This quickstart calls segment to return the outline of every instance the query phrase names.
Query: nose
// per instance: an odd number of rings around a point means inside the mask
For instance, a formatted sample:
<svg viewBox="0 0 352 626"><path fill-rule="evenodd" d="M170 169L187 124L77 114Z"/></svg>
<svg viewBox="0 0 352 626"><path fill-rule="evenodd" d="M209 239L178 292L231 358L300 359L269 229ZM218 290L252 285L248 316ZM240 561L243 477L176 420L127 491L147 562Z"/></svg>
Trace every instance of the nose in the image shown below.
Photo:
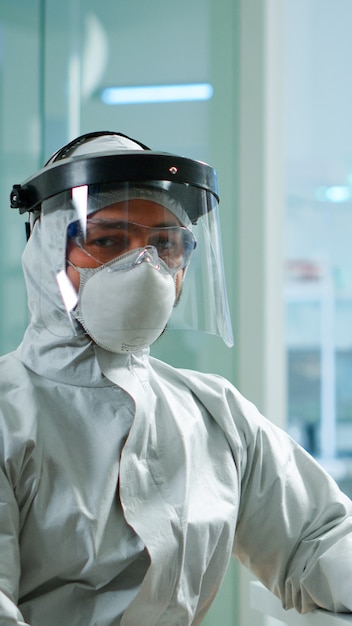
<svg viewBox="0 0 352 626"><path fill-rule="evenodd" d="M126 247L126 251L130 251L134 249L140 248L144 248L148 246L148 235L147 233L139 232L140 233L135 232L133 233L132 233L129 239L128 245Z"/></svg>
<svg viewBox="0 0 352 626"><path fill-rule="evenodd" d="M159 270L160 268L159 258L157 250L154 246L148 245L138 254L136 259L133 264L135 265L139 265L144 262L150 263L154 268Z"/></svg>

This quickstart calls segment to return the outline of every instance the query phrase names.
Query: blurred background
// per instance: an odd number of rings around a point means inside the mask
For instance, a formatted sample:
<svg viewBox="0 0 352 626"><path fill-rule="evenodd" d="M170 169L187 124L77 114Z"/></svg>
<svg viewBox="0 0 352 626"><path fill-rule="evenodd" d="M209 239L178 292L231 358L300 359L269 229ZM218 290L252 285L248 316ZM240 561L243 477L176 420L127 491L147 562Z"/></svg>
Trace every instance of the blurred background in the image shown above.
<svg viewBox="0 0 352 626"><path fill-rule="evenodd" d="M349 0L171 0L59 0L1 0L0 9L0 354L13 350L20 342L28 317L20 255L25 245L25 219L9 208L9 194L14 183L19 183L42 166L49 155L77 135L94 130L119 130L157 149L207 161L218 170L224 255L235 342L234 348L228 350L217 337L169 332L153 349L153 354L177 366L224 374L272 420L287 430L331 472L343 490L352 496L352 235L352 86L349 76L352 41L350 35L352 4ZM266 619L249 608L247 573L233 562L220 593L204 622L205 626L262 626ZM177 86L168 101L130 88Z"/></svg>

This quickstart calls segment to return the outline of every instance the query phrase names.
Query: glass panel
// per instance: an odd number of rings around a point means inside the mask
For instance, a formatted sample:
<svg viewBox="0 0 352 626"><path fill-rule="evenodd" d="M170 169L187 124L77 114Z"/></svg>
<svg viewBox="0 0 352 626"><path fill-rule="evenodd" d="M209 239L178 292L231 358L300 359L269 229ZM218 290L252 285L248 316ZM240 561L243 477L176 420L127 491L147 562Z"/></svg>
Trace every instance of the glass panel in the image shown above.
<svg viewBox="0 0 352 626"><path fill-rule="evenodd" d="M155 148L182 153L206 160L208 156L210 101L109 105L102 101L104 88L207 83L210 74L209 35L211 27L210 1L197 0L191 3L186 0L180 0L175 11L175 5L158 0L146 3L139 0L133 0L123 5L106 0L97 3L92 0L68 0L58 3L54 0L47 0L46 16L47 28L46 48L47 62L46 85L47 145L48 152L77 134L96 129L118 130L136 137Z"/></svg>
<svg viewBox="0 0 352 626"><path fill-rule="evenodd" d="M0 7L0 134L0 204L2 209L1 216L0 243L0 289L1 315L0 332L0 352L5 353L16 347L21 339L27 320L27 304L21 267L19 261L25 242L24 224L16 212L10 210L9 195L13 184L24 179L38 167L40 148L40 128L39 113L40 75L38 63L40 46L39 0L29 3L25 1L2 0Z"/></svg>
<svg viewBox="0 0 352 626"><path fill-rule="evenodd" d="M214 7L211 0L180 1L177 5L160 0L133 0L123 5L106 0L100 2L76 0L46 0L46 45L45 104L46 120L45 151L47 156L79 133L105 129L120 131L138 139L153 148L211 162L214 107L213 98L203 100L110 105L101 100L105 88L166 85L212 84L214 62L212 58L212 31L214 27ZM230 377L234 367L234 360L218 338L194 333L186 337L178 333L176 339L170 330L153 348L153 355L171 361L173 365L215 370ZM221 203L221 223L232 224L234 219L232 207ZM222 97L220 91L216 93L219 103ZM228 160L224 146L224 160ZM218 135L220 122L216 121ZM218 356L214 364L214 353Z"/></svg>
<svg viewBox="0 0 352 626"><path fill-rule="evenodd" d="M352 46L348 24L352 17L352 6L349 1L287 0L287 191L286 216L286 337L288 372L288 412L289 428L294 436L325 464L348 493L352 495L352 398L351 383L352 357L352 250L350 242L352 231L352 188L350 110L352 91L348 76ZM339 38L331 37L332 32L339 32Z"/></svg>
<svg viewBox="0 0 352 626"><path fill-rule="evenodd" d="M25 243L23 220L9 208L9 193L14 182L21 182L39 168L50 154L78 134L99 129L118 130L136 137L155 148L208 161L219 169L222 192L221 214L227 249L228 273L235 280L237 269L233 251L235 213L233 203L235 149L233 145L233 132L237 123L235 106L238 75L234 55L239 20L234 18L238 5L230 0L219 3L209 0L180 0L177 4L160 0L131 0L125 2L82 0L0 0L0 81L1 89L0 112L1 135L0 150L0 189L3 211L0 248L1 260L0 293L1 301L0 351L4 353L18 345L27 321L27 304L19 260ZM178 365L216 372L234 380L235 356L218 338L200 335L188 337L164 337L155 349L156 355ZM190 83L216 83L215 96L212 100L109 106L103 103L99 95L104 87ZM237 566L235 562L229 569L224 585L203 624L236 623L237 603Z"/></svg>

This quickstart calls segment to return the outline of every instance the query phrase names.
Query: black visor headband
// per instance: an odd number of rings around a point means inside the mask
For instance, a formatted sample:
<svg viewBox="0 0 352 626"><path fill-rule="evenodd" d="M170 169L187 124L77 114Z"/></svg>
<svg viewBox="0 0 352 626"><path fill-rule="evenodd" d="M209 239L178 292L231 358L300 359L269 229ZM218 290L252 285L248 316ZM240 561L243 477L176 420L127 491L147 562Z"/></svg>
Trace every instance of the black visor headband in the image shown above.
<svg viewBox="0 0 352 626"><path fill-rule="evenodd" d="M109 152L67 158L53 163L45 167L21 184L14 185L10 197L12 208L18 209L20 213L40 210L40 204L47 199L72 188L84 185L114 184L119 185L125 183L137 185L144 184L161 187L166 191L177 197L182 204L192 222L196 222L198 217L211 209L213 205L201 201L200 189L210 193L218 200L218 189L216 172L213 168L202 162L170 154L150 151L125 151L113 153Z"/></svg>

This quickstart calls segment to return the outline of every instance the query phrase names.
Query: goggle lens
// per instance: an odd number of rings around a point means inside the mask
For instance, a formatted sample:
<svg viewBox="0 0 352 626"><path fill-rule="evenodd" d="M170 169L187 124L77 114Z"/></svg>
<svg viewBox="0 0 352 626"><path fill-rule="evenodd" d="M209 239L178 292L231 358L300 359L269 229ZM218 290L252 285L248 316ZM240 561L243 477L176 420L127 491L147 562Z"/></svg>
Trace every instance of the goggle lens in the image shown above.
<svg viewBox="0 0 352 626"><path fill-rule="evenodd" d="M129 251L141 247L152 246L156 248L159 257L172 269L179 270L186 266L196 245L196 239L192 232L185 227L177 226L163 226L151 227L127 221L121 221L106 219L93 219L87 220L85 235L78 220L68 226L68 239L82 249L90 257L102 264L109 262Z"/></svg>

